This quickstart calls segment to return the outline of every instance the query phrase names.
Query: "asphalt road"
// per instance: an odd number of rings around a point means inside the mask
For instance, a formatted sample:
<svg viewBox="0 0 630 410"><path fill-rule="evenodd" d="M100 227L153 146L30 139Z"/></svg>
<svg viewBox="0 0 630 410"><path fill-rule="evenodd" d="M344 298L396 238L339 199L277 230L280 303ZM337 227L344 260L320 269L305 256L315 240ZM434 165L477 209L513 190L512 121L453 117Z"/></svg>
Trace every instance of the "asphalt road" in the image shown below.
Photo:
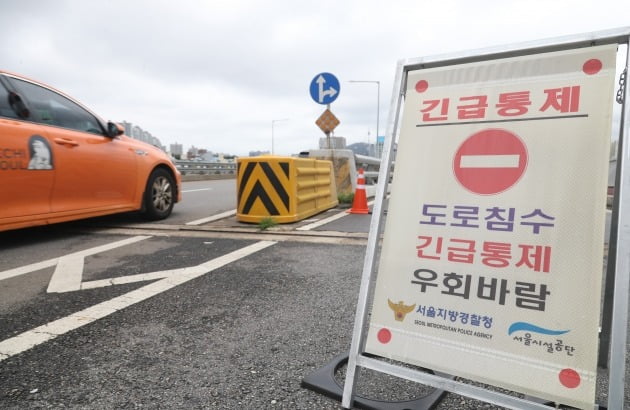
<svg viewBox="0 0 630 410"><path fill-rule="evenodd" d="M337 403L299 386L302 378L348 347L364 245L339 245L282 241L153 296L120 309L100 319L78 327L0 362L0 408L7 408L241 408L338 408ZM51 294L45 291L55 273L52 266L2 281L1 294L15 296L11 303L4 299L0 321L1 339L14 338L40 326L60 320L95 305L143 291L160 281L147 281ZM86 257L82 283L196 266L259 242L259 240L194 237L153 236L126 248L119 248ZM126 235L88 234L53 229L40 231L35 244L24 238L13 243L2 242L2 269L35 262L52 247L58 252L81 245L87 249L126 239ZM304 262L311 260L327 260L327 266ZM26 286L36 290L25 296L20 290ZM30 257L21 252L26 247L30 249Z"/></svg>
<svg viewBox="0 0 630 410"><path fill-rule="evenodd" d="M339 403L300 386L301 380L349 348L362 256L362 245L334 245L292 242L279 242L254 254L48 341L0 362L0 407L8 409L38 408L123 409L139 408L294 409L339 409ZM88 278L125 276L143 271L178 267L181 256L192 266L259 241L222 239L209 241L205 238L151 238L145 245L154 251L130 255L103 255L98 259L87 261L93 268ZM2 316L3 338L10 337L94 305L148 286L142 283L53 295L41 295ZM407 399L427 389L369 373L363 374L358 393L381 399ZM437 408L495 408L451 395ZM325 269L319 264L304 261L327 261ZM107 240L119 240L120 236L109 236ZM337 378L343 384L343 372Z"/></svg>
<svg viewBox="0 0 630 410"><path fill-rule="evenodd" d="M182 202L175 206L173 215L168 220L168 224L183 224L227 211L236 209L236 179L225 179L223 180L197 181L184 182L182 190L183 196Z"/></svg>
<svg viewBox="0 0 630 410"><path fill-rule="evenodd" d="M283 229L267 234L228 218L215 223L186 226L186 222L230 207L217 201L216 209L189 202L203 202L210 195L229 198L230 183L225 183L225 193L213 184L186 184L179 215L160 224L147 224L129 215L0 234L0 333L0 409L95 409L175 408L226 409L340 409L338 402L300 386L303 379L349 350L370 215L350 215L298 234ZM426 394L427 388L362 369L356 393L376 399L403 400ZM439 409L492 409L501 408L449 393L435 408ZM307 220L301 226L338 214L338 209ZM602 374L598 398L605 400L606 381ZM347 225L354 227L336 235L331 233ZM343 368L335 377L343 385ZM17 352L16 346L33 346Z"/></svg>

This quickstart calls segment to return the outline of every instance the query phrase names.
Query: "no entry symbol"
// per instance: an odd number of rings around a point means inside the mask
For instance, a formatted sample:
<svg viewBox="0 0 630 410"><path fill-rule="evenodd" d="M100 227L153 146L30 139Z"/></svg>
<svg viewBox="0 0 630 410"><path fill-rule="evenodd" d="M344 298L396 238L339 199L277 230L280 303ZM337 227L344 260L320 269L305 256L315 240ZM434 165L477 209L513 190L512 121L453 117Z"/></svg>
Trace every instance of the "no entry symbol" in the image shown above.
<svg viewBox="0 0 630 410"><path fill-rule="evenodd" d="M456 179L465 188L474 193L482 195L491 195L500 193L512 187L522 176L527 166L528 161L527 150L521 139L513 133L503 129L486 129L473 134L462 143L456 152L453 162L453 168Z"/></svg>

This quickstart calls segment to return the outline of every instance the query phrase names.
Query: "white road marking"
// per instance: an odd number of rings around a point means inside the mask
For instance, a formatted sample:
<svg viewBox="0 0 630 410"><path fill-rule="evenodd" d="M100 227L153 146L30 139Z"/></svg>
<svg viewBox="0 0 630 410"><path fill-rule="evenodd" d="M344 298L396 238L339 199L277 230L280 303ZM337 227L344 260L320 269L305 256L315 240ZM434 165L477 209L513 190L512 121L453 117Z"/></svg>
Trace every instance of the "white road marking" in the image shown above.
<svg viewBox="0 0 630 410"><path fill-rule="evenodd" d="M150 238L150 236L136 236L134 237L81 251L60 257L50 259L43 261L20 267L0 272L0 281L6 279L18 276L36 271L57 265L62 258L72 258L81 256L82 257L93 255L102 252Z"/></svg>
<svg viewBox="0 0 630 410"><path fill-rule="evenodd" d="M49 283L47 290L48 293L59 293L78 290L81 288L82 277L84 266L84 256L80 255L73 255L59 258L55 271Z"/></svg>
<svg viewBox="0 0 630 410"><path fill-rule="evenodd" d="M58 258L56 269L50 280L47 292L52 293L59 293L80 290L84 265L84 257L111 250L123 246L138 242L145 239L150 238L150 236L136 236L127 239L82 251Z"/></svg>
<svg viewBox="0 0 630 410"><path fill-rule="evenodd" d="M307 231L329 223L348 215L349 214L346 210L329 217L310 224L306 225L296 228L296 230L301 231ZM372 205L374 202L374 200L368 202L368 205Z"/></svg>
<svg viewBox="0 0 630 410"><path fill-rule="evenodd" d="M205 218L199 219L194 221L188 222L184 225L200 225L206 223L211 222L231 216L236 214L236 209L228 211L218 214Z"/></svg>
<svg viewBox="0 0 630 410"><path fill-rule="evenodd" d="M460 159L460 168L517 168L519 165L520 155L516 154L517 155L462 155Z"/></svg>
<svg viewBox="0 0 630 410"><path fill-rule="evenodd" d="M213 188L204 188L200 189L196 189L186 190L182 190L182 193L196 192L201 191L206 191L213 190Z"/></svg>
<svg viewBox="0 0 630 410"><path fill-rule="evenodd" d="M22 352L90 323L170 289L266 248L277 243L272 241L260 241L258 242L196 266L164 272L171 272L168 277L117 297L90 307L60 319L56 320L0 342L0 361Z"/></svg>
<svg viewBox="0 0 630 410"><path fill-rule="evenodd" d="M183 268L178 270L171 270L126 276L107 279L84 282L80 284L80 290L91 289L122 284L126 284L145 281L149 281L158 279L162 279L182 272Z"/></svg>
<svg viewBox="0 0 630 410"><path fill-rule="evenodd" d="M50 267L55 266L58 262L59 258L54 258L48 260L24 266L0 272L0 280L8 279L13 277L18 276Z"/></svg>

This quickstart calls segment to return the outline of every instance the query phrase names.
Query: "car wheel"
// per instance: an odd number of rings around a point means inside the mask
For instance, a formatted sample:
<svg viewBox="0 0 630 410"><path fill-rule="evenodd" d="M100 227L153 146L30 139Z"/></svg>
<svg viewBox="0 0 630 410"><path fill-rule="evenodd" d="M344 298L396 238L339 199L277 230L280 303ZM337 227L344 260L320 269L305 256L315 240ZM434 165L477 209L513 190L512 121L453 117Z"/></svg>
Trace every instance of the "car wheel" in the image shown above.
<svg viewBox="0 0 630 410"><path fill-rule="evenodd" d="M147 219L156 220L167 218L171 213L173 208L176 195L175 188L175 183L171 175L163 169L156 169L151 174L148 180L144 196L144 214Z"/></svg>

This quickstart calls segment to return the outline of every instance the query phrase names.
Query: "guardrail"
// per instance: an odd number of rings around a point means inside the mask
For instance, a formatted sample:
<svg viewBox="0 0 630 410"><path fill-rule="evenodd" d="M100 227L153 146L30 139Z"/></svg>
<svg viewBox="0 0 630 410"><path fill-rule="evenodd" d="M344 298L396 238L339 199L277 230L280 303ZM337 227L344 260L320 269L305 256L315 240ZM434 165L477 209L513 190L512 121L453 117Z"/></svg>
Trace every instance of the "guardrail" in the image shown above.
<svg viewBox="0 0 630 410"><path fill-rule="evenodd" d="M177 168L183 176L190 175L236 175L236 163L211 162L180 160L174 160Z"/></svg>
<svg viewBox="0 0 630 410"><path fill-rule="evenodd" d="M381 161L380 158L378 158L357 154L348 149L337 149L333 150L321 149L306 151L299 154L302 156L324 159L337 158L345 158L348 162L347 172L349 172L349 176L352 192L356 191L356 185L359 168L363 168L366 185L366 191L368 196L374 196L376 185L377 184ZM338 186L338 192L343 192L347 186L342 182L342 187Z"/></svg>
<svg viewBox="0 0 630 410"><path fill-rule="evenodd" d="M354 155L355 165L356 169L363 168L367 186L368 185L376 185L378 178L380 167L381 162L380 158L371 157L357 154Z"/></svg>
<svg viewBox="0 0 630 410"><path fill-rule="evenodd" d="M349 167L351 182L353 190L356 189L357 172L359 168L363 168L366 182L366 186L369 196L373 196L373 192L378 181L381 159L377 158L358 154L354 154L351 150L341 149L337 150L333 150L333 155L339 157L346 157L349 161ZM182 175L194 178L202 178L206 176L211 176L228 177L232 175L236 178L237 170L237 163L196 161L194 160L175 160L176 167ZM329 151L320 149L302 153L300 156L327 158L331 155Z"/></svg>

